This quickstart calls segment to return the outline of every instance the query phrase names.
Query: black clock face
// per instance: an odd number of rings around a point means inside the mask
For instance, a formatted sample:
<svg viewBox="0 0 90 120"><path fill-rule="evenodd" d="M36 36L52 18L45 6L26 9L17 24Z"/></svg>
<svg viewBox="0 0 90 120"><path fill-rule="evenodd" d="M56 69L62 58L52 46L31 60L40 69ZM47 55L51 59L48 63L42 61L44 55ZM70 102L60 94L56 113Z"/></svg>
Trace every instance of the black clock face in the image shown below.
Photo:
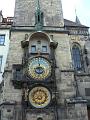
<svg viewBox="0 0 90 120"><path fill-rule="evenodd" d="M29 76L30 76L35 79L37 80L41 80L45 79L51 75L51 66L49 62L49 61L42 57L35 57L31 59L29 59L28 66L28 72Z"/></svg>

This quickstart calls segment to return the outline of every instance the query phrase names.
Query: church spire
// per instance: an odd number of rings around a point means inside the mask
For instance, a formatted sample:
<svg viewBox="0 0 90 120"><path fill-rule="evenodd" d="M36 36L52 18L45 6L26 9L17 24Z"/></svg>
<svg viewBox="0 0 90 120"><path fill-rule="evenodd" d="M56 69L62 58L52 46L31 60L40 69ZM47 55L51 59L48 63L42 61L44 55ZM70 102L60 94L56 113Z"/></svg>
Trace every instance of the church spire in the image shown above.
<svg viewBox="0 0 90 120"><path fill-rule="evenodd" d="M81 23L79 19L78 16L76 16L76 20L74 21L78 24L82 24Z"/></svg>
<svg viewBox="0 0 90 120"><path fill-rule="evenodd" d="M75 13L76 17L75 22L80 25L81 23L77 15L76 10L75 8Z"/></svg>

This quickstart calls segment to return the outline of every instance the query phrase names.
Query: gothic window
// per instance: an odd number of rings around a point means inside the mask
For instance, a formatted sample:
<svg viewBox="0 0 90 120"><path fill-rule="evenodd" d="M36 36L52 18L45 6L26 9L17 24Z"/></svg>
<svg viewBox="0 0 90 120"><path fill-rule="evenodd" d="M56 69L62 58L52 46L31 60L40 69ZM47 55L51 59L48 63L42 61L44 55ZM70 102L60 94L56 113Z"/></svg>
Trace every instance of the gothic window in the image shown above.
<svg viewBox="0 0 90 120"><path fill-rule="evenodd" d="M0 45L4 45L5 41L5 35L0 35Z"/></svg>
<svg viewBox="0 0 90 120"><path fill-rule="evenodd" d="M16 80L22 80L22 65L18 64L14 64L13 67L13 78Z"/></svg>
<svg viewBox="0 0 90 120"><path fill-rule="evenodd" d="M80 47L79 45L75 44L74 46L73 44L72 51L72 55L73 65L75 70L82 70L82 62L81 61L82 59Z"/></svg>

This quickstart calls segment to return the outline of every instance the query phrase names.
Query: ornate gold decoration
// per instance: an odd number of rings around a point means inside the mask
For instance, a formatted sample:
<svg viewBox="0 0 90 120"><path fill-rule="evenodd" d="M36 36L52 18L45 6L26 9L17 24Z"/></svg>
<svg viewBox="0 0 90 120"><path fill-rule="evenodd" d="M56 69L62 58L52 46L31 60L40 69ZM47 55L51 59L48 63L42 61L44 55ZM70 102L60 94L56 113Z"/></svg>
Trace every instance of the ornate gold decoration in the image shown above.
<svg viewBox="0 0 90 120"><path fill-rule="evenodd" d="M31 59L30 59L28 63L28 74L34 79L38 80L42 80L50 76L51 74L51 66L49 62L49 60L48 62L45 58L41 57L35 57Z"/></svg>
<svg viewBox="0 0 90 120"><path fill-rule="evenodd" d="M51 97L50 93L47 88L43 87L36 87L32 89L29 94L29 100L32 105L37 108L41 108L46 107L49 103L51 99Z"/></svg>

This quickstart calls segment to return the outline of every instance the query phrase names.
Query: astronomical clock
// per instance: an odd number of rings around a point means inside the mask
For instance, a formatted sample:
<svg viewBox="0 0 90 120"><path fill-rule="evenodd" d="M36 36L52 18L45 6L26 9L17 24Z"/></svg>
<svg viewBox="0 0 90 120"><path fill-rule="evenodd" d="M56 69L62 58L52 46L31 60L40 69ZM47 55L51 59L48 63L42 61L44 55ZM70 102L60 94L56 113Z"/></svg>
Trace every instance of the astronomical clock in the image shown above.
<svg viewBox="0 0 90 120"><path fill-rule="evenodd" d="M41 37L45 37L44 39L40 41L40 36L35 36L31 38L32 40L33 41L28 41L28 46L26 41L26 43L23 42L23 47L25 51L24 55L27 55L23 57L26 58L23 62L23 70L24 80L22 81L23 93L22 100L24 104L25 102L25 110L27 105L28 108L38 109L38 110L51 107L52 110L52 107L55 108L56 98L56 91L55 74L55 62L54 51L57 45L56 43L52 42L53 43L48 43L47 36L42 33L38 33L35 35L41 35ZM23 85L26 83L26 86ZM31 44L35 44L33 45ZM44 49L44 53L43 51ZM29 43L30 42L32 43ZM36 44L36 47L35 45Z"/></svg>
<svg viewBox="0 0 90 120"><path fill-rule="evenodd" d="M50 62L45 58L40 56L39 57L35 57L28 59L27 68L27 72L28 78L29 76L32 80L41 81L46 80L50 77L51 73L51 66ZM49 88L44 87L41 85L37 85L37 86L32 88L29 92L28 96L29 102L33 107L38 108L43 108L50 104L51 98L51 94L49 90L47 89Z"/></svg>
<svg viewBox="0 0 90 120"><path fill-rule="evenodd" d="M30 83L28 93L25 93L25 96L28 95L27 98L28 96L28 101L31 106L38 109L39 108L43 108L48 106L49 105L50 105L52 99L52 95L51 91L48 86L47 83L47 82L51 80L50 79L52 69L50 61L46 58L41 56L36 57L38 56L29 58L27 64L25 68L26 72L25 73L28 77L31 82L31 85ZM46 81L44 84L43 81ZM39 85L38 83L39 80Z"/></svg>
<svg viewBox="0 0 90 120"><path fill-rule="evenodd" d="M46 59L42 57L35 57L33 58L32 58L28 60L27 71L28 76L32 78L33 80L37 80L41 81L47 79L49 76L50 78L51 72L51 67L50 62Z"/></svg>

